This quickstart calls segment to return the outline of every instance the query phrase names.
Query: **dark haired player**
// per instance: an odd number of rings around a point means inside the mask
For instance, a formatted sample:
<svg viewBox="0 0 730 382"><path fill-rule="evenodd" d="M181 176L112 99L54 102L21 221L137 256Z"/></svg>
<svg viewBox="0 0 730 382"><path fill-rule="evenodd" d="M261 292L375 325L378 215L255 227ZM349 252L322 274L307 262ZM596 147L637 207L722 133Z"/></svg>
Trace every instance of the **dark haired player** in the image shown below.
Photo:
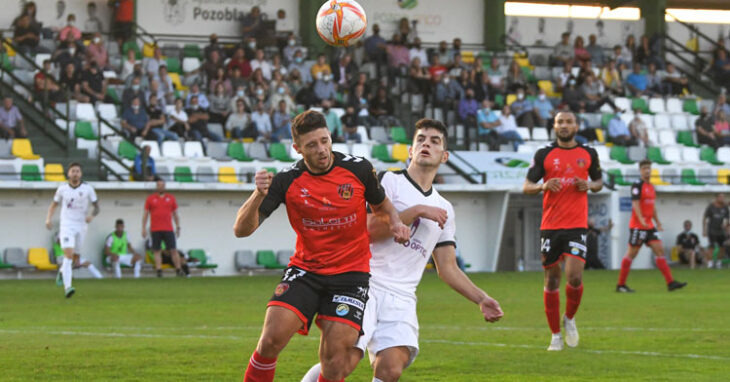
<svg viewBox="0 0 730 382"><path fill-rule="evenodd" d="M388 220L389 229L396 241L402 243L409 239L410 229L403 224L379 183L371 163L364 159L332 151L332 141L324 116L316 111L307 111L296 117L291 124L295 150L304 157L292 167L273 176L263 169L255 174L256 189L239 210L234 226L234 232L237 237L250 236L259 226L281 203L285 203L290 223L297 234L296 250L269 303L261 336L244 376L244 381L273 381L277 357L295 333L307 334L315 314L322 333L319 352L322 369L318 381L342 381L351 371L346 367L349 350L355 346L360 335L364 309L368 296L370 254L366 202L376 214Z"/></svg>
<svg viewBox="0 0 730 382"><path fill-rule="evenodd" d="M577 143L574 138L578 130L575 113L570 112L560 112L555 117L556 141L537 151L523 187L524 193L529 194L543 193L543 211L541 227L541 253L545 277L544 282L544 302L547 319L552 335L549 351L558 351L563 349L563 339L561 335L560 320L559 288L561 276L560 262L564 261L567 281L566 288L566 305L564 319L566 334L565 342L572 348L578 345L579 337L574 317L577 311L583 292L582 275L585 261L588 212L588 204L587 191L599 192L603 186L601 170L597 154L593 148ZM537 183L541 178L544 183Z"/></svg>
<svg viewBox="0 0 730 382"><path fill-rule="evenodd" d="M650 181L652 161L645 159L639 162L640 179L631 185L632 213L629 225L630 233L629 244L626 254L622 260L616 292L629 293L635 292L626 283L632 262L637 255L642 245L646 245L651 248L655 256L657 267L664 276L669 291L683 288L687 283L674 280L666 260L662 243L658 232L663 230L662 225L658 218L655 206L656 192Z"/></svg>

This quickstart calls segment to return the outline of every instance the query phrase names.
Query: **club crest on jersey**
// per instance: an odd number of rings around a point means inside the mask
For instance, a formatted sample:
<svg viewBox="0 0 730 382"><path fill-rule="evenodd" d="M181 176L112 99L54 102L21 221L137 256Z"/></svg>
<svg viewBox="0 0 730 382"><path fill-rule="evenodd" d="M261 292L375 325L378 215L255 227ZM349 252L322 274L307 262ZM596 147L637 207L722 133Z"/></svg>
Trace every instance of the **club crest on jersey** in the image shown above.
<svg viewBox="0 0 730 382"><path fill-rule="evenodd" d="M349 184L343 184L338 186L338 193L341 198L345 200L347 200L351 199L353 193L353 189L352 184L348 183Z"/></svg>
<svg viewBox="0 0 730 382"><path fill-rule="evenodd" d="M277 296L277 297L282 295L287 292L290 286L288 283L280 283L276 286L274 294Z"/></svg>
<svg viewBox="0 0 730 382"><path fill-rule="evenodd" d="M335 311L338 316L344 316L348 314L350 309L349 309L348 305L344 304L340 304L336 307L336 311Z"/></svg>
<svg viewBox="0 0 730 382"><path fill-rule="evenodd" d="M586 162L585 159L581 158L580 157L577 161L577 163L578 167L582 168L586 166Z"/></svg>

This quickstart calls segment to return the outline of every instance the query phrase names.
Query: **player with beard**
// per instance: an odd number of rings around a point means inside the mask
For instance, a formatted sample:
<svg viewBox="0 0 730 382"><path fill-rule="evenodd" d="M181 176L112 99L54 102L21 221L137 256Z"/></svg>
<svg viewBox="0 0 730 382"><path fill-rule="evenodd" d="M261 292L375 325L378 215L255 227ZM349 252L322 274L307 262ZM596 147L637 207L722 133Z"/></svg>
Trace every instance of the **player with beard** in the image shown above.
<svg viewBox="0 0 730 382"><path fill-rule="evenodd" d="M594 149L575 142L575 136L579 128L574 113L563 111L555 116L556 141L537 151L523 187L524 194L537 194L543 191L543 210L541 226L541 250L544 273L544 302L547 319L552 335L549 351L558 351L563 349L563 340L560 327L559 287L561 279L561 262L565 261L566 287L566 307L563 321L566 332L565 342L572 348L578 345L579 337L574 317L580 303L583 291L582 275L585 262L588 213L588 202L587 191L599 192L603 187L602 176L598 156Z"/></svg>

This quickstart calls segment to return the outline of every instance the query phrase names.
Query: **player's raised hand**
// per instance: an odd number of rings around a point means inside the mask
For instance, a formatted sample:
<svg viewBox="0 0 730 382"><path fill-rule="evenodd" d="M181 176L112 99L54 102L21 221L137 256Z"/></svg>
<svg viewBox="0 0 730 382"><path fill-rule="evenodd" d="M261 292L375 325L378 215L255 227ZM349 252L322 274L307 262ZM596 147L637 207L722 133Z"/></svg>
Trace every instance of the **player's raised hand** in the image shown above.
<svg viewBox="0 0 730 382"><path fill-rule="evenodd" d="M663 227L662 225L658 220L656 223L656 230L659 231L663 231Z"/></svg>
<svg viewBox="0 0 730 382"><path fill-rule="evenodd" d="M396 242L400 243L404 243L410 239L410 228L401 222L399 222L396 224L391 226L391 232L393 237Z"/></svg>
<svg viewBox="0 0 730 382"><path fill-rule="evenodd" d="M269 189L271 185L273 177L273 174L265 169L260 169L262 170L257 171L254 178L257 191L263 195L267 195Z"/></svg>
<svg viewBox="0 0 730 382"><path fill-rule="evenodd" d="M443 229L448 217L447 211L441 208L436 207L432 206L421 206L421 210L419 216L428 219L432 220L438 223L439 227Z"/></svg>
<svg viewBox="0 0 730 382"><path fill-rule="evenodd" d="M578 177L574 177L574 183L578 191L584 192L588 191L589 187L589 186L588 182L584 179Z"/></svg>
<svg viewBox="0 0 730 382"><path fill-rule="evenodd" d="M482 300L479 304L480 309L484 317L485 321L490 322L495 322L502 318L504 314L498 302L494 299L488 296Z"/></svg>
<svg viewBox="0 0 730 382"><path fill-rule="evenodd" d="M85 219L86 223L90 223L93 219L94 218L93 215L87 215Z"/></svg>
<svg viewBox="0 0 730 382"><path fill-rule="evenodd" d="M45 225L45 227L49 230L53 229L52 228L52 225L50 220L46 220Z"/></svg>
<svg viewBox="0 0 730 382"><path fill-rule="evenodd" d="M142 238L145 238L146 240L147 236L147 231L145 227L143 227L142 230Z"/></svg>
<svg viewBox="0 0 730 382"><path fill-rule="evenodd" d="M562 188L562 184L559 178L553 178L543 183L543 191L559 192Z"/></svg>

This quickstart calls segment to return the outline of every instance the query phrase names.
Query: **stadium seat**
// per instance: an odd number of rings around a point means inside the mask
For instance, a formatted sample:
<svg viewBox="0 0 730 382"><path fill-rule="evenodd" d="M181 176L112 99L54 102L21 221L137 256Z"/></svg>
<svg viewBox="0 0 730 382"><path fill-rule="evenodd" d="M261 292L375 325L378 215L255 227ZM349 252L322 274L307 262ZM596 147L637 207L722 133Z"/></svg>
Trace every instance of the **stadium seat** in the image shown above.
<svg viewBox="0 0 730 382"><path fill-rule="evenodd" d="M76 107L76 119L90 121L97 121L97 116L93 104L89 103L78 103Z"/></svg>
<svg viewBox="0 0 730 382"><path fill-rule="evenodd" d="M726 184L724 185L730 184L730 169L719 169L717 172L717 179L720 184Z"/></svg>
<svg viewBox="0 0 730 382"><path fill-rule="evenodd" d="M364 143L357 144L357 143L352 145L351 152L352 155L355 156L363 157L367 159L371 159L371 150L369 145Z"/></svg>
<svg viewBox="0 0 730 382"><path fill-rule="evenodd" d="M680 99L676 98L668 98L666 101L666 112L672 114L678 114L683 113L682 106L682 102Z"/></svg>
<svg viewBox="0 0 730 382"><path fill-rule="evenodd" d="M228 149L229 143L225 142L208 142L207 147L207 151L208 157L218 161L229 161L233 159L228 155ZM242 144L240 149L243 150Z"/></svg>
<svg viewBox="0 0 730 382"><path fill-rule="evenodd" d="M652 162L657 164L664 165L671 164L671 162L667 161L662 155L661 149L658 147L648 147L647 154L647 158L652 161Z"/></svg>
<svg viewBox="0 0 730 382"><path fill-rule="evenodd" d="M75 121L74 134L75 137L87 140L98 140L98 137L95 133L91 122L84 120Z"/></svg>
<svg viewBox="0 0 730 382"><path fill-rule="evenodd" d="M383 162L390 163L394 163L398 160L393 159L388 151L388 147L384 144L378 144L373 146L371 154L372 158L377 159Z"/></svg>
<svg viewBox="0 0 730 382"><path fill-rule="evenodd" d="M262 265L268 269L282 269L287 267L283 266L278 263L274 251L270 250L260 250L256 252L256 260L257 264Z"/></svg>
<svg viewBox="0 0 730 382"><path fill-rule="evenodd" d="M196 58L199 60L203 60L202 54L200 48L197 44L185 44L183 48L183 57L186 58Z"/></svg>
<svg viewBox="0 0 730 382"><path fill-rule="evenodd" d="M680 162L682 161L681 156L681 152L679 146L665 146L664 149L663 154L663 158L668 161L672 163Z"/></svg>
<svg viewBox="0 0 730 382"><path fill-rule="evenodd" d="M161 157L162 157L159 146L157 141L149 140L147 140L142 142L141 147L143 148L147 146L150 146L151 150L150 151L150 155L153 159L157 159Z"/></svg>
<svg viewBox="0 0 730 382"><path fill-rule="evenodd" d="M696 115L699 115L699 109L697 105L697 101L694 99L686 99L683 104L683 111L689 113Z"/></svg>
<svg viewBox="0 0 730 382"><path fill-rule="evenodd" d="M14 163L6 162L2 162L0 165L0 180L6 180L10 181L15 180L19 180L20 178L19 172Z"/></svg>
<svg viewBox="0 0 730 382"><path fill-rule="evenodd" d="M106 95L107 95L112 99L115 104L121 104L121 99L118 94L116 89L114 87L110 86L107 89Z"/></svg>
<svg viewBox="0 0 730 382"><path fill-rule="evenodd" d="M676 167L671 166L669 167L665 167L661 169L661 173L656 176L660 177L654 181L658 182L657 185L672 185L670 184L678 185L682 184L680 175L678 172ZM658 168L654 170L660 171Z"/></svg>
<svg viewBox="0 0 730 382"><path fill-rule="evenodd" d="M200 69L201 63L199 59L197 58L187 57L183 59L182 65L182 69L184 73L191 73L196 71Z"/></svg>
<svg viewBox="0 0 730 382"><path fill-rule="evenodd" d="M26 181L43 181L39 167L35 164L23 164L21 168L21 180Z"/></svg>
<svg viewBox="0 0 730 382"><path fill-rule="evenodd" d="M658 135L659 139L658 143L662 146L676 145L676 136L673 130L660 130Z"/></svg>
<svg viewBox="0 0 730 382"><path fill-rule="evenodd" d="M594 148L598 154L599 160L602 163L613 161L610 157L610 155L607 147L602 145L600 146L595 146Z"/></svg>
<svg viewBox="0 0 730 382"><path fill-rule="evenodd" d="M654 116L653 127L656 129L670 129L671 125L670 118L668 114L657 114Z"/></svg>
<svg viewBox="0 0 730 382"><path fill-rule="evenodd" d="M381 143L385 143L389 142L389 138L387 133L384 127L378 126L373 126L370 130L371 136L371 140Z"/></svg>
<svg viewBox="0 0 730 382"><path fill-rule="evenodd" d="M539 80L537 84L538 84L538 88L544 91L547 97L556 97L556 95L554 89L554 85L552 81L548 80ZM537 75L537 70L536 72L536 77Z"/></svg>
<svg viewBox="0 0 730 382"><path fill-rule="evenodd" d="M203 148L201 142L195 141L186 141L183 146L183 153L186 158L207 158L204 153Z"/></svg>
<svg viewBox="0 0 730 382"><path fill-rule="evenodd" d="M628 158L628 153L626 147L620 146L612 146L610 152L610 158L623 164L634 164L635 162Z"/></svg>
<svg viewBox="0 0 730 382"><path fill-rule="evenodd" d="M280 250L276 252L277 261L279 264L284 266L288 266L290 259L294 254L294 251L290 250Z"/></svg>
<svg viewBox="0 0 730 382"><path fill-rule="evenodd" d="M44 169L44 175L46 181L53 181L62 182L66 181L64 170L62 165L57 163L46 163Z"/></svg>
<svg viewBox="0 0 730 382"><path fill-rule="evenodd" d="M182 158L183 156L182 147L178 141L163 141L161 147L161 152L163 157L170 158Z"/></svg>
<svg viewBox="0 0 730 382"><path fill-rule="evenodd" d="M357 133L360 134L362 142L362 143L366 143L370 141L368 130L365 126L358 126L357 129Z"/></svg>
<svg viewBox="0 0 730 382"><path fill-rule="evenodd" d="M274 160L268 156L268 151L266 148L266 144L262 142L254 142L249 145L247 150L248 156L254 159L261 161L269 161Z"/></svg>
<svg viewBox="0 0 730 382"><path fill-rule="evenodd" d="M511 105L513 102L517 100L517 98L516 94L508 94L506 97L506 101L505 101L507 105Z"/></svg>
<svg viewBox="0 0 730 382"><path fill-rule="evenodd" d="M671 125L674 130L679 130L677 131L686 130L689 128L687 121L687 116L684 114L676 114L671 116Z"/></svg>
<svg viewBox="0 0 730 382"><path fill-rule="evenodd" d="M713 165L723 165L724 163L716 158L716 155L714 151L714 150L710 147L705 146L700 149L700 159L703 161Z"/></svg>
<svg viewBox="0 0 730 382"><path fill-rule="evenodd" d="M650 114L650 111L646 102L647 101L642 98L638 97L632 99L631 108L631 110L635 110L638 109L642 111L642 113Z"/></svg>
<svg viewBox="0 0 730 382"><path fill-rule="evenodd" d="M287 149L285 145L281 143L271 143L269 149L269 155L274 159L284 162L294 162L295 160L288 155Z"/></svg>
<svg viewBox="0 0 730 382"><path fill-rule="evenodd" d="M678 131L677 133L676 142L688 147L700 147L694 142L693 132L688 130L684 130L686 131Z"/></svg>
<svg viewBox="0 0 730 382"><path fill-rule="evenodd" d="M155 47L153 43L144 43L142 50L142 51L143 58L149 58L154 56L154 53Z"/></svg>
<svg viewBox="0 0 730 382"><path fill-rule="evenodd" d="M12 139L0 139L0 159L14 159L14 156L12 154Z"/></svg>
<svg viewBox="0 0 730 382"><path fill-rule="evenodd" d="M615 185L626 186L630 186L632 183L625 180L622 174L620 169L610 169L606 172L610 175L608 176L613 176L614 180Z"/></svg>
<svg viewBox="0 0 730 382"><path fill-rule="evenodd" d="M623 97L616 97L614 101L614 103L618 109L625 110L627 111L625 112L633 111L632 107L631 106L631 101L629 98Z"/></svg>
<svg viewBox="0 0 730 382"><path fill-rule="evenodd" d="M699 181L696 176L694 169L688 168L686 168L681 170L681 182L685 184L694 185L699 185L697 186L705 185L706 183Z"/></svg>
<svg viewBox="0 0 730 382"><path fill-rule="evenodd" d="M407 144L411 143L407 136L406 130L402 127L391 127L390 130L390 136L393 142Z"/></svg>
<svg viewBox="0 0 730 382"><path fill-rule="evenodd" d="M194 179L190 167L186 166L176 166L174 169L174 181L187 183L194 182Z"/></svg>
<svg viewBox="0 0 730 382"><path fill-rule="evenodd" d="M228 145L227 154L229 157L239 161L249 162L253 160L252 158L247 155L245 151L242 143L238 142L230 142Z"/></svg>
<svg viewBox="0 0 730 382"><path fill-rule="evenodd" d="M604 113L601 117L601 127L605 129L606 128L607 128L610 121L610 120L614 118L614 114Z"/></svg>
<svg viewBox="0 0 730 382"><path fill-rule="evenodd" d="M181 65L180 61L178 57L167 57L166 60L167 67L168 73L176 73L180 74L182 73L181 69Z"/></svg>
<svg viewBox="0 0 730 382"><path fill-rule="evenodd" d="M28 252L28 264L35 266L39 270L58 270L58 265L50 263L50 258L48 252L46 248L30 248Z"/></svg>
<svg viewBox="0 0 730 382"><path fill-rule="evenodd" d="M12 140L12 144L11 153L16 157L29 160L40 159L40 156L33 153L32 146L30 140L23 138L17 138Z"/></svg>
<svg viewBox="0 0 730 382"><path fill-rule="evenodd" d="M602 143L606 143L605 135L604 130L600 128L596 128L595 131L598 142Z"/></svg>
<svg viewBox="0 0 730 382"><path fill-rule="evenodd" d="M234 252L235 262L235 266L238 271L246 269L261 269L265 267L256 263L256 259L253 251L249 250L238 250Z"/></svg>
<svg viewBox="0 0 730 382"><path fill-rule="evenodd" d="M34 268L34 266L28 263L26 255L22 248L14 247L10 247L5 249L4 254L4 263L13 266L13 268L21 270Z"/></svg>
<svg viewBox="0 0 730 382"><path fill-rule="evenodd" d="M142 53L139 47L135 41L131 40L124 42L122 46L122 54L125 58L127 54L127 53L130 49L135 51L135 56L137 60L141 60L142 58Z"/></svg>
<svg viewBox="0 0 730 382"><path fill-rule="evenodd" d="M217 178L214 169L210 166L197 166L195 173L196 181L202 183L213 183L217 182Z"/></svg>
<svg viewBox="0 0 730 382"><path fill-rule="evenodd" d="M650 176L650 183L654 185L670 185L671 183L664 181L661 177L659 171L660 170L656 168L652 168Z"/></svg>
<svg viewBox="0 0 730 382"><path fill-rule="evenodd" d="M648 108L649 106L649 111L655 114L664 113L666 112L666 108L665 106L664 99L662 98L650 98Z"/></svg>
<svg viewBox="0 0 730 382"><path fill-rule="evenodd" d="M718 176L716 171L714 169L706 167L702 167L698 169L698 180L707 184L713 185L717 185L722 184L718 180Z"/></svg>
<svg viewBox="0 0 730 382"><path fill-rule="evenodd" d="M350 145L349 145L345 143L333 143L332 146L332 151L337 152L339 152L345 154L351 154Z"/></svg>
<svg viewBox="0 0 730 382"><path fill-rule="evenodd" d="M717 160L725 163L730 162L730 147L719 147L716 153Z"/></svg>
<svg viewBox="0 0 730 382"><path fill-rule="evenodd" d="M235 169L233 167L225 166L218 169L218 182L223 183L227 183L231 184L240 183L237 178Z"/></svg>
<svg viewBox="0 0 730 382"><path fill-rule="evenodd" d="M404 162L408 160L409 155L408 146L404 144L397 143L393 145L392 152L392 158L397 161Z"/></svg>
<svg viewBox="0 0 730 382"><path fill-rule="evenodd" d="M125 140L119 141L118 151L118 155L126 159L130 160L134 160L139 151L133 144Z"/></svg>
<svg viewBox="0 0 730 382"><path fill-rule="evenodd" d="M5 263L3 258L1 256L0 258L0 269L8 269L13 268L13 265Z"/></svg>
<svg viewBox="0 0 730 382"><path fill-rule="evenodd" d="M218 264L208 263L208 257L206 251L202 249L190 249L188 252L188 256L193 259L197 259L196 268L203 269L214 269L218 267Z"/></svg>
<svg viewBox="0 0 730 382"><path fill-rule="evenodd" d="M534 127L532 133L532 140L537 141L546 141L550 140L550 138L548 134L547 129L543 127Z"/></svg>
<svg viewBox="0 0 730 382"><path fill-rule="evenodd" d="M682 154L682 158L684 162L691 163L699 163L701 162L698 149L697 149L693 147L683 147L681 148Z"/></svg>
<svg viewBox="0 0 730 382"><path fill-rule="evenodd" d="M628 155L628 158L634 162L638 162L646 158L647 152L646 148L642 146L629 146L627 151Z"/></svg>
<svg viewBox="0 0 730 382"><path fill-rule="evenodd" d="M177 73L172 72L168 74L173 84L175 89L179 91L187 91L188 87L183 85L179 74Z"/></svg>
<svg viewBox="0 0 730 382"><path fill-rule="evenodd" d="M529 128L525 127L518 127L517 130L518 133L523 140L527 141L531 140Z"/></svg>

